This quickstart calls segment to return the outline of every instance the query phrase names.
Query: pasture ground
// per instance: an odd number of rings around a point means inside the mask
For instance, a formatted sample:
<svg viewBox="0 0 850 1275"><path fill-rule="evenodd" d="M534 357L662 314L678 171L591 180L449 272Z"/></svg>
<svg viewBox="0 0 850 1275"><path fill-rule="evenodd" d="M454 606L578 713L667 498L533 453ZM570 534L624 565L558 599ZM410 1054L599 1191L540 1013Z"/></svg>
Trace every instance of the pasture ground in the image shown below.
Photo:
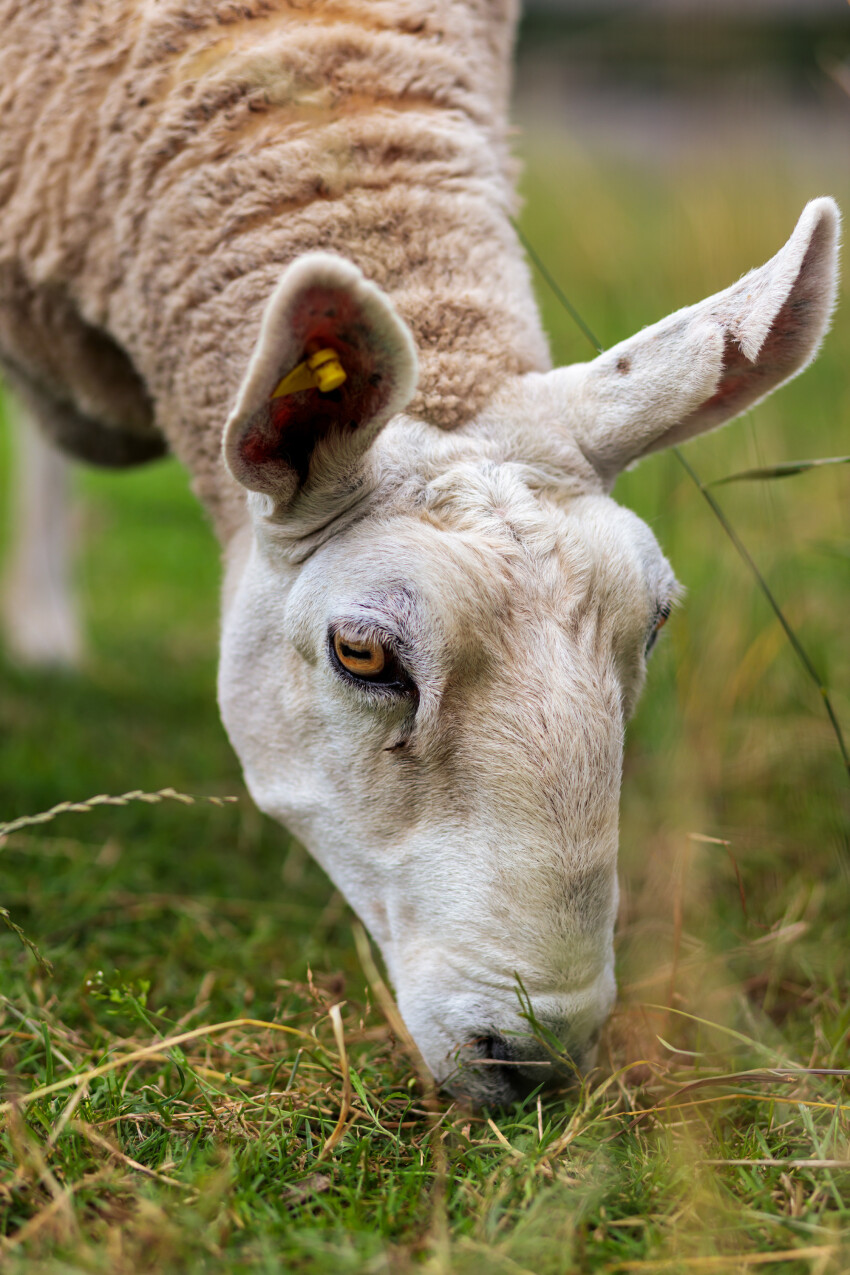
<svg viewBox="0 0 850 1275"><path fill-rule="evenodd" d="M508 1112L470 1114L429 1100L356 952L350 913L303 850L250 806L214 706L218 561L211 535L174 464L123 475L79 473L80 582L92 652L80 676L36 676L0 663L0 820L43 810L62 800L136 789L239 796L235 807L132 804L63 816L0 841L1 901L43 960L0 923L0 1050L6 1085L0 1151L0 1250L5 1271L14 1272L491 1272L738 1272L835 1275L850 1268L850 1089L845 1078L798 1070L846 1068L850 1027L850 786L821 703L747 571L674 455L658 455L621 479L616 495L650 521L689 593L653 656L646 692L628 737L622 811L622 910L618 934L619 1004L604 1038L599 1067L580 1090ZM850 209L850 185L781 158L646 173L623 163L593 163L559 143L529 155L525 231L605 344L730 282L782 244L806 198L829 189ZM740 483L716 491L830 687L840 719L850 729L850 470L837 465L772 483ZM813 370L727 431L688 446L687 457L704 480L783 460L850 453L850 307L845 294L832 335ZM573 362L592 353L543 285L539 291L558 358ZM344 1106L349 1123L335 1148L325 1149Z"/></svg>

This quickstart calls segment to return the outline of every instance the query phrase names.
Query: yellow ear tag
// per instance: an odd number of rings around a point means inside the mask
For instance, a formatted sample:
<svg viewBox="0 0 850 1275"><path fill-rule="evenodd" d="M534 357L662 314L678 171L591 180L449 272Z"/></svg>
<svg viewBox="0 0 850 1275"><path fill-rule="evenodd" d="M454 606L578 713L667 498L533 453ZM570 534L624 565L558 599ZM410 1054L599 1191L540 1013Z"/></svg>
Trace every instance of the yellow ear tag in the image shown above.
<svg viewBox="0 0 850 1275"><path fill-rule="evenodd" d="M327 394L341 386L347 379L347 375L340 362L337 354L333 349L326 348L316 352L297 366L279 382L272 394L272 399L278 398L312 388L318 388L321 393Z"/></svg>

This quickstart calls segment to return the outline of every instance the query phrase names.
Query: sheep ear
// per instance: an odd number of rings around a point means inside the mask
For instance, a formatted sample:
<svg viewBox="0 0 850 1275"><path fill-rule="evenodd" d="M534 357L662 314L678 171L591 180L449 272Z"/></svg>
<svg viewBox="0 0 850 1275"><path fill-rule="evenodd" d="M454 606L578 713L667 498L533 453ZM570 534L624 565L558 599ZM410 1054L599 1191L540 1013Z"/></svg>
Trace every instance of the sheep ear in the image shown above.
<svg viewBox="0 0 850 1275"><path fill-rule="evenodd" d="M267 305L256 346L224 433L224 458L231 473L245 488L271 496L276 510L286 509L301 488L319 486L331 472L339 479L366 451L382 426L407 404L415 388L417 373L416 353L410 333L385 294L367 280L353 264L327 253L305 254L286 269ZM341 384L315 385L301 371L288 388L280 383L319 350L331 350L345 377Z"/></svg>
<svg viewBox="0 0 850 1275"><path fill-rule="evenodd" d="M649 453L682 442L733 419L804 368L814 356L827 329L836 297L839 212L833 200L822 197L807 204L791 237L775 257L726 290L678 312L620 344L588 364L557 370L547 375L562 404L569 405L569 425L586 456L609 483L628 464Z"/></svg>

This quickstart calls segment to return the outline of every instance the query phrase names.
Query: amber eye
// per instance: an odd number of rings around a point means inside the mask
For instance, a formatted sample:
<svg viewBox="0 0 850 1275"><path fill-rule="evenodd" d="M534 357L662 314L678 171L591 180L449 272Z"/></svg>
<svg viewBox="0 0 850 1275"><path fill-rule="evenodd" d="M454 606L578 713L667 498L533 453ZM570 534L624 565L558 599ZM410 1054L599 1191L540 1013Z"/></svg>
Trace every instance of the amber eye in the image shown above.
<svg viewBox="0 0 850 1275"><path fill-rule="evenodd" d="M660 631L666 623L669 618L671 611L671 606L668 602L658 607L649 635L646 646L646 654L649 653L654 645Z"/></svg>
<svg viewBox="0 0 850 1275"><path fill-rule="evenodd" d="M380 642L350 638L338 631L333 638L333 647L336 657L343 668L353 675L369 679L375 678L384 671L387 661L387 651Z"/></svg>

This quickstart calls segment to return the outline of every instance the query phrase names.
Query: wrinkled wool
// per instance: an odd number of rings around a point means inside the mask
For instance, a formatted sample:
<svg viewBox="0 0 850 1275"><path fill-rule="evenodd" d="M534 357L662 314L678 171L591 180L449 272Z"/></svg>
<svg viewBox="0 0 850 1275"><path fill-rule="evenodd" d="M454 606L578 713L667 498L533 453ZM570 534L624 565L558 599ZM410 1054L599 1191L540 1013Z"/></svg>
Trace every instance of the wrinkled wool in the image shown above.
<svg viewBox="0 0 850 1275"><path fill-rule="evenodd" d="M474 418L499 380L549 366L548 352L510 216L515 205L506 121L509 55L518 7L514 0L114 0L0 0L0 358L15 385L37 398L64 446L95 459L136 459L157 452L162 438L186 465L224 540L244 521L244 496L221 462L221 431L254 345L264 306L285 266L301 253L320 249L344 255L387 292L414 335L422 372L410 413L447 430Z"/></svg>

